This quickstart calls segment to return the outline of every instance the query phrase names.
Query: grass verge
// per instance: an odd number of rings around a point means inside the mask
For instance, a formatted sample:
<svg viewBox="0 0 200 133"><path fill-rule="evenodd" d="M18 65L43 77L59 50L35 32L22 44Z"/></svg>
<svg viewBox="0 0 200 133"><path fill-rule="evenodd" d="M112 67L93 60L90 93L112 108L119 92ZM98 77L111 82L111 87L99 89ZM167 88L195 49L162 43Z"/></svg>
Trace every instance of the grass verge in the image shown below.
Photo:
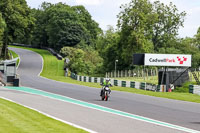
<svg viewBox="0 0 200 133"><path fill-rule="evenodd" d="M9 50L11 53L13 57L14 58L20 57L18 55L18 53L17 55L14 51L10 50ZM20 59L18 59L17 62L17 67L20 61Z"/></svg>
<svg viewBox="0 0 200 133"><path fill-rule="evenodd" d="M143 78L145 77L122 77L116 78L117 80L130 81L144 82L155 84L158 84L158 77L156 76L151 76L147 77Z"/></svg>
<svg viewBox="0 0 200 133"><path fill-rule="evenodd" d="M3 133L49 133L64 133L68 132L73 133L86 133L86 131L71 126L59 121L55 120L44 115L40 113L24 107L15 103L5 100L0 98L0 132Z"/></svg>
<svg viewBox="0 0 200 133"><path fill-rule="evenodd" d="M98 83L91 83L78 81L74 80L69 77L64 77L64 71L63 69L64 61L56 60L58 59L54 56L53 56L46 50L37 49L14 46L17 48L21 48L31 50L38 53L43 57L44 61L44 66L43 71L41 74L41 76L54 80L64 82L75 84L92 87L98 88L102 88L101 87ZM200 103L200 96L188 93L170 92L172 93L156 93L154 92L141 90L133 88L121 87L115 86L111 88L112 90L121 91L127 92L140 94L152 96L159 97L167 98L171 99L187 101ZM49 67L50 66L52 67Z"/></svg>

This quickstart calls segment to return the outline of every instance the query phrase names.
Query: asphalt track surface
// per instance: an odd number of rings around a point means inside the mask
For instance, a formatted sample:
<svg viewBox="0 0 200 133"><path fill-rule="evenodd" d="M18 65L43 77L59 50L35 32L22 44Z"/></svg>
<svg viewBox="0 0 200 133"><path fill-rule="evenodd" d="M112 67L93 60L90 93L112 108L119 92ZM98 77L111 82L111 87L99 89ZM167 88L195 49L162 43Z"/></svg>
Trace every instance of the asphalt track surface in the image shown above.
<svg viewBox="0 0 200 133"><path fill-rule="evenodd" d="M106 102L100 100L99 94L100 88L94 88L77 85L64 83L59 82L50 80L37 75L41 72L42 66L42 60L41 56L31 51L21 49L13 48L9 48L16 52L20 56L21 62L18 69L18 73L20 76L20 82L21 86L25 86L61 95L69 97L83 101L103 106L122 111L146 117L165 122L173 124L200 131L200 104L175 100L168 99L142 95L129 93L124 92L112 91L110 100ZM148 129L146 129L148 133Z"/></svg>

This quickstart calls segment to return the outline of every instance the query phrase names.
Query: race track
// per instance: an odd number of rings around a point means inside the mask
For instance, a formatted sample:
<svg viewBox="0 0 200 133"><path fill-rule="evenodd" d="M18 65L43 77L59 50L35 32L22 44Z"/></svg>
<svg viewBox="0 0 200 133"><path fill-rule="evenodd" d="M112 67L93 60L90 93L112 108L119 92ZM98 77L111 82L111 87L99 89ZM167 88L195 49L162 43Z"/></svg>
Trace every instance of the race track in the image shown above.
<svg viewBox="0 0 200 133"><path fill-rule="evenodd" d="M193 129L200 131L200 104L196 103L187 102L154 97L136 94L128 93L124 92L112 91L110 100L106 102L100 100L99 94L100 88L94 88L77 85L64 83L59 82L51 80L38 76L41 71L42 67L42 60L41 56L34 52L22 49L14 48L9 48L16 52L20 57L21 62L18 69L18 73L20 76L20 85L23 86L34 88L48 92L65 96L73 98L79 100L107 107L129 113L138 115L169 123ZM176 132L178 131L173 131Z"/></svg>

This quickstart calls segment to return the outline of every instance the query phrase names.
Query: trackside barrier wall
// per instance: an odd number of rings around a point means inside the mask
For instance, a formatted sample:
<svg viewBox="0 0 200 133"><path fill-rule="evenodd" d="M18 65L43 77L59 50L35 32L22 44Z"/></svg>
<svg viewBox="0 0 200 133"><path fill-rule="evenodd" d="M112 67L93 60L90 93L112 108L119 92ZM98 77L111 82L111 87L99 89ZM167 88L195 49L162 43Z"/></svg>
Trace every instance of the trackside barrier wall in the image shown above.
<svg viewBox="0 0 200 133"><path fill-rule="evenodd" d="M165 85L158 85L142 82L127 81L123 81L114 79L111 79L111 84L115 86L126 87L128 87L133 88L146 90L153 91L165 92L166 91L165 87L166 89ZM71 73L71 78L76 80L84 82L88 82L99 83L99 84L103 82L105 78L99 77L92 77L84 76L76 75L75 73Z"/></svg>
<svg viewBox="0 0 200 133"><path fill-rule="evenodd" d="M198 85L189 85L189 93L196 94L200 95L200 86Z"/></svg>

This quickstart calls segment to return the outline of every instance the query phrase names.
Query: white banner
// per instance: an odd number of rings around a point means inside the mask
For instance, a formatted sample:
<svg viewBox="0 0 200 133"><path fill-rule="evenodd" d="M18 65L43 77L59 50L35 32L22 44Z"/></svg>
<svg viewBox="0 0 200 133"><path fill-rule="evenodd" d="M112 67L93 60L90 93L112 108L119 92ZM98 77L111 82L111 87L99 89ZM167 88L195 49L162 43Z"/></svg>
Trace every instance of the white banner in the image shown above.
<svg viewBox="0 0 200 133"><path fill-rule="evenodd" d="M153 66L178 66L187 67L191 67L191 55L187 55L171 54L145 54L145 60L144 65Z"/></svg>

